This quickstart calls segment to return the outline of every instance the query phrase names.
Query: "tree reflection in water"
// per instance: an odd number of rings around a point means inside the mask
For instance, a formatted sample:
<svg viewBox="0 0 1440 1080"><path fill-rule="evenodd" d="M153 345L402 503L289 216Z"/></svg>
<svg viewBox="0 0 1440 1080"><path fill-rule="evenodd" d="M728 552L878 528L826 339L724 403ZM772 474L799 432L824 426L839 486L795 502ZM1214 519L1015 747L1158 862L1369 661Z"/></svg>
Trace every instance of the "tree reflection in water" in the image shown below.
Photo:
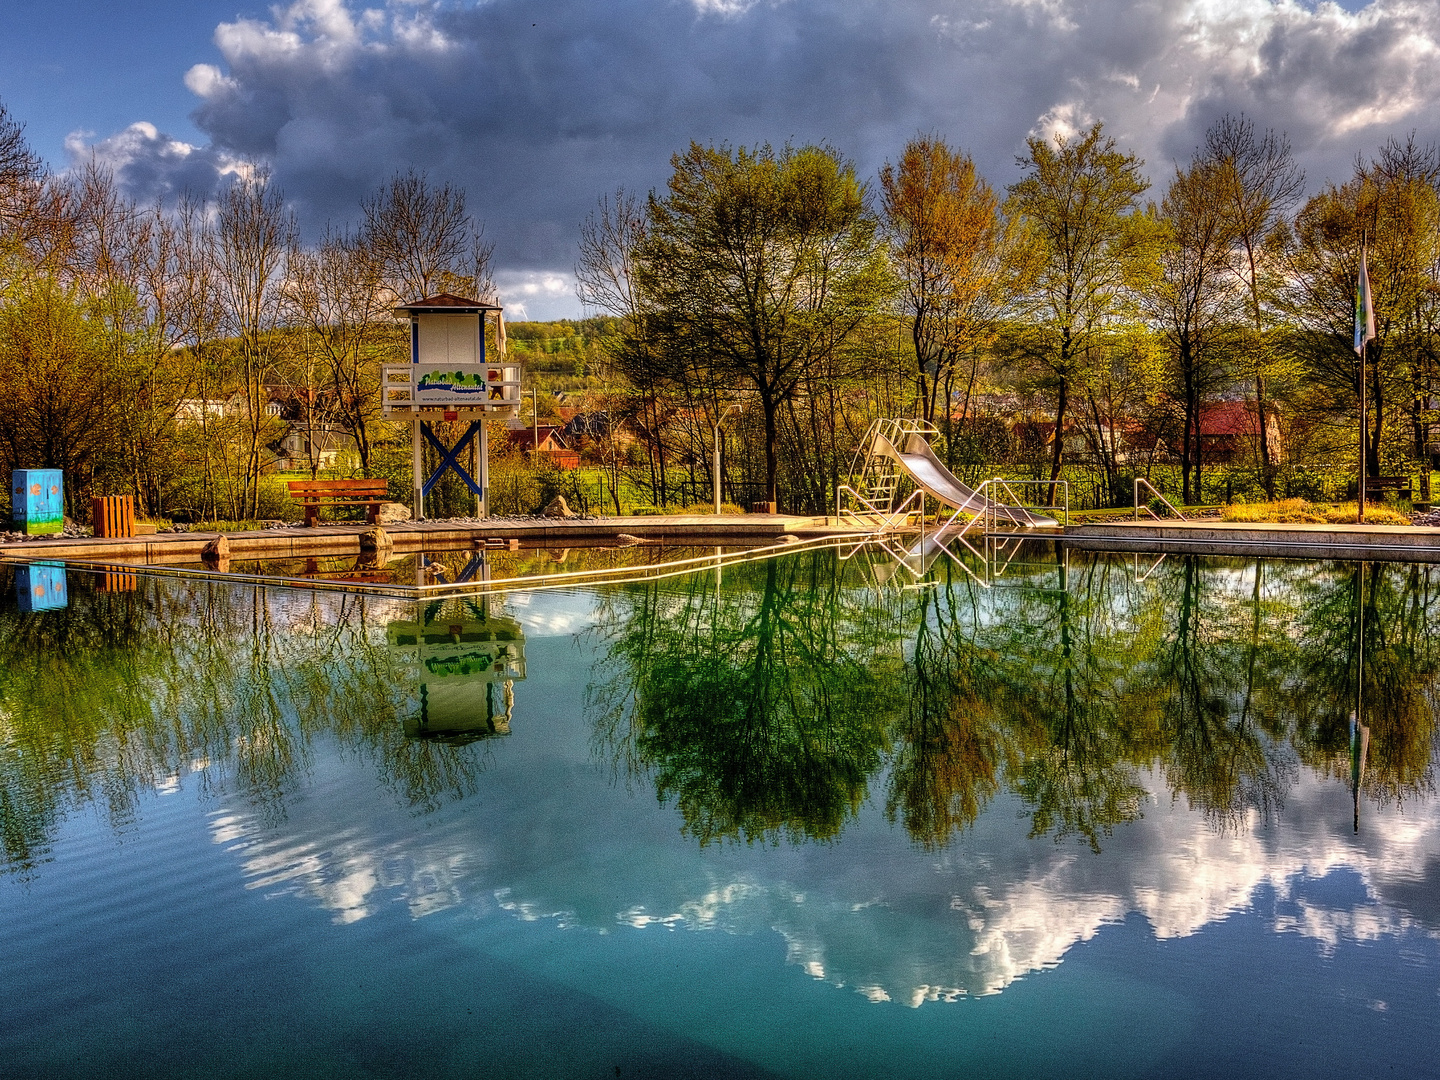
<svg viewBox="0 0 1440 1080"><path fill-rule="evenodd" d="M926 849L945 847L1004 789L1028 805L1034 835L1079 838L1096 851L1115 827L1142 814L1150 773L1222 829L1278 811L1301 766L1350 779L1348 720L1355 703L1363 622L1365 669L1364 717L1372 731L1364 795L1378 802L1413 797L1431 786L1437 662L1435 568L1411 565L1311 564L1173 557L1143 582L1121 558L1101 556L1072 564L1052 548L1045 564L987 591L954 567L927 590L875 589L872 577L823 550L728 570L722 586L705 576L611 594L594 631L604 652L587 698L599 752L679 809L685 831L699 839L833 839L875 785L884 787L886 813Z"/></svg>
<svg viewBox="0 0 1440 1080"><path fill-rule="evenodd" d="M208 581L136 577L134 590L110 593L92 589L93 575L71 571L72 602L66 609L39 613L0 611L0 856L4 868L25 874L45 859L51 836L66 813L97 803L117 827L133 818L139 797L192 772L206 793L237 793L271 821L284 817L286 798L305 784L315 745L323 739L369 763L393 795L421 813L474 790L488 753L483 746L458 747L404 736L404 721L416 708L417 679L386 645L385 626L399 614L414 616L413 606L361 595L287 592Z"/></svg>
<svg viewBox="0 0 1440 1080"><path fill-rule="evenodd" d="M730 837L758 840L833 838L864 801L870 777L880 768L902 698L896 693L904 668L895 613L864 592L844 588L833 554L824 551L727 569L727 582L718 590L709 575L692 576L680 587L655 585L612 595L597 628L607 653L587 697L601 747L633 774L649 775L662 802L675 801L687 831L703 842Z"/></svg>
<svg viewBox="0 0 1440 1080"><path fill-rule="evenodd" d="M945 562L928 588L878 587L860 564L823 549L727 568L721 584L710 573L602 591L587 638L597 649L585 699L596 755L679 811L683 831L703 844L728 839L774 843L835 840L871 797L925 850L947 847L1004 791L1026 806L1033 834L1075 839L1098 850L1115 827L1140 815L1157 783L1226 830L1278 810L1303 768L1350 784L1350 728L1364 656L1362 721L1371 730L1360 798L1384 804L1429 793L1436 744L1438 569L1423 565L1274 562L1171 557L1142 581L1121 557L1072 558L1042 544L1039 559L987 589ZM201 580L134 578L132 591L104 592L72 570L70 607L46 612L0 611L0 858L10 871L33 872L68 812L95 803L119 826L134 817L139 796L194 772L205 790L239 795L272 820L284 817L286 799L304 784L319 744L366 761L394 797L421 814L474 791L493 751L489 742L405 737L419 705L420 680L407 656L387 642L387 628L418 614L412 605L360 595L290 592ZM469 640L476 613L442 605L420 614ZM476 714L495 731L498 705L480 695Z"/></svg>

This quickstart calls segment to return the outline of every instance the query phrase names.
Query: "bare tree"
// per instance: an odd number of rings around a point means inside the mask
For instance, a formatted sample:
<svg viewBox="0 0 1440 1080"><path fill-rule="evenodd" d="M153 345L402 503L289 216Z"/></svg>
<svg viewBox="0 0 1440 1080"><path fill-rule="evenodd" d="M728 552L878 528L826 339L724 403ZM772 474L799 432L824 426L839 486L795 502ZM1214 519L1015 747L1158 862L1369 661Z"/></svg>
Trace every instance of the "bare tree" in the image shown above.
<svg viewBox="0 0 1440 1080"><path fill-rule="evenodd" d="M494 295L491 265L493 246L483 239L483 225L477 225L467 212L465 191L448 183L434 186L425 173L412 170L396 174L378 191L362 201L363 222L360 239L382 266L386 285L395 297L408 302L449 290L480 300Z"/></svg>
<svg viewBox="0 0 1440 1080"><path fill-rule="evenodd" d="M1141 291L1145 312L1169 349L1172 378L1178 386L1183 412L1180 452L1183 502L1199 501L1201 461L1200 414L1203 398L1218 386L1224 375L1224 360L1233 341L1232 327L1236 314L1229 270L1234 238L1222 193L1216 188L1223 177L1215 165L1197 156L1186 171L1178 169L1157 211L1164 243L1158 254L1158 272Z"/></svg>
<svg viewBox="0 0 1440 1080"><path fill-rule="evenodd" d="M1304 175L1295 162L1288 136L1268 129L1258 136L1251 118L1226 114L1207 131L1202 156L1215 173L1216 190L1226 208L1233 245L1231 269L1246 290L1255 338L1251 347L1251 373L1255 388L1259 433L1258 446L1259 462L1268 497L1274 498L1273 454L1267 431L1267 378L1272 352L1266 341L1266 297L1274 290L1279 261L1271 257L1285 229L1288 215L1304 191Z"/></svg>
<svg viewBox="0 0 1440 1080"><path fill-rule="evenodd" d="M242 469L242 491L248 504L243 510L248 516L257 513L264 432L273 425L266 411L265 380L276 362L275 334L282 310L282 277L286 253L293 247L295 228L292 215L285 209L282 192L272 184L268 171L256 165L220 197L216 218L217 279L227 331L233 336L244 398L246 446Z"/></svg>
<svg viewBox="0 0 1440 1080"><path fill-rule="evenodd" d="M374 427L381 417L379 365L385 351L396 343L395 325L389 316L389 295L383 281L383 266L359 237L330 231L313 250L297 249L291 253L285 293L292 321L305 330L304 358L318 358L324 370L325 391L308 401L306 424L335 422L348 434L355 445L363 475L370 475ZM318 462L312 456L312 475Z"/></svg>
<svg viewBox="0 0 1440 1080"><path fill-rule="evenodd" d="M0 285L14 268L13 258L29 266L57 270L56 260L64 261L70 253L74 212L72 186L48 174L42 161L25 140L23 125L11 117L4 104L0 102L0 258Z"/></svg>
<svg viewBox="0 0 1440 1080"><path fill-rule="evenodd" d="M661 393L667 384L684 379L682 366L661 364L651 329L646 297L637 280L639 252L646 237L646 211L640 200L620 187L613 196L601 195L597 209L588 215L581 227L578 262L575 268L578 298L587 308L607 312L621 320L620 338L607 349L612 368L637 391L638 400L626 403L645 439L650 485L656 501L664 500L666 456L661 441ZM603 405L607 422L620 414L614 402ZM610 462L618 468L619 457L611 457ZM618 486L612 486L618 507Z"/></svg>
<svg viewBox="0 0 1440 1080"><path fill-rule="evenodd" d="M635 279L637 249L645 237L645 210L641 203L623 188L618 188L613 198L605 194L600 197L597 210L588 215L581 227L578 262L575 268L578 299L588 308L607 312L626 321L638 320L642 315L641 298Z"/></svg>

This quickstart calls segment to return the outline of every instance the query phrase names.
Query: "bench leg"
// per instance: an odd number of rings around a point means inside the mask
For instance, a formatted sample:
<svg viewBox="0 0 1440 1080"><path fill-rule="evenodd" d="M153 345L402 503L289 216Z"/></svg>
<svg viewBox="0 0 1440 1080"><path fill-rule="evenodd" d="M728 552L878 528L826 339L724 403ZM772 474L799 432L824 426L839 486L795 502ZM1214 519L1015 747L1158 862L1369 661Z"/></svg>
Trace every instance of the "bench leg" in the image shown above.
<svg viewBox="0 0 1440 1080"><path fill-rule="evenodd" d="M366 505L367 523L373 525L377 524L379 508L379 503L370 503Z"/></svg>
<svg viewBox="0 0 1440 1080"><path fill-rule="evenodd" d="M319 504L308 503L304 505L304 523L306 527L313 528L318 526L318 516Z"/></svg>

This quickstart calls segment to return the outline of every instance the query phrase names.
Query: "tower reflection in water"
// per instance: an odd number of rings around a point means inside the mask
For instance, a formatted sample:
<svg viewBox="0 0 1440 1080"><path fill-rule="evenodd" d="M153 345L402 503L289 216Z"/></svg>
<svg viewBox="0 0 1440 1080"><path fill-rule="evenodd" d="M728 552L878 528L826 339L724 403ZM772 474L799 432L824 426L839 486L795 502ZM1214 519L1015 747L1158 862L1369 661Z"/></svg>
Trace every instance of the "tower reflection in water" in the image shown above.
<svg viewBox="0 0 1440 1080"><path fill-rule="evenodd" d="M387 626L387 640L403 671L409 671L418 681L419 710L405 719L406 736L461 744L485 737L509 734L514 698L513 683L525 679L524 636L519 621L491 612L488 598L477 601L436 602L426 606L420 621L391 621Z"/></svg>

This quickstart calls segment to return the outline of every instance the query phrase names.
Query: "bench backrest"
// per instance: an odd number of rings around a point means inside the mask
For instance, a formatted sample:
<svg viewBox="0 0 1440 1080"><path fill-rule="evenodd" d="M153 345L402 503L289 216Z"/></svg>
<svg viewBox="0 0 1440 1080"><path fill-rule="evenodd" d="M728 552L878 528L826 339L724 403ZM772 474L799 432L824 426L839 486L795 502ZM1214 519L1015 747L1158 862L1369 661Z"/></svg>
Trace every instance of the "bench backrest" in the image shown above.
<svg viewBox="0 0 1440 1080"><path fill-rule="evenodd" d="M388 492L388 481L382 479L371 479L299 480L286 482L291 496L336 496L365 497L374 496L384 499Z"/></svg>

